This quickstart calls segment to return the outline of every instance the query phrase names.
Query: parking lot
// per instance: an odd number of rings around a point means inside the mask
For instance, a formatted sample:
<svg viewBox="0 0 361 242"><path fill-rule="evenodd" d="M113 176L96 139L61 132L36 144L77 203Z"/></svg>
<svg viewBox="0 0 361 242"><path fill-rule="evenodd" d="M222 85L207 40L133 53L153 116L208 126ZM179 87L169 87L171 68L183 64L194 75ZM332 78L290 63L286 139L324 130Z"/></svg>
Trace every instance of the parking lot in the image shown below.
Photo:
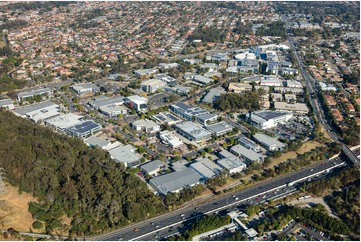
<svg viewBox="0 0 361 242"><path fill-rule="evenodd" d="M162 107L169 104L166 102L166 98L170 96L169 95L161 92L148 97L148 105L152 108L156 109L157 108Z"/></svg>
<svg viewBox="0 0 361 242"><path fill-rule="evenodd" d="M312 134L312 127L311 122L310 122L306 119L302 119L297 117L292 119L288 122L284 124L278 124L277 127L267 130L277 136L279 136L284 139L291 141L308 137Z"/></svg>

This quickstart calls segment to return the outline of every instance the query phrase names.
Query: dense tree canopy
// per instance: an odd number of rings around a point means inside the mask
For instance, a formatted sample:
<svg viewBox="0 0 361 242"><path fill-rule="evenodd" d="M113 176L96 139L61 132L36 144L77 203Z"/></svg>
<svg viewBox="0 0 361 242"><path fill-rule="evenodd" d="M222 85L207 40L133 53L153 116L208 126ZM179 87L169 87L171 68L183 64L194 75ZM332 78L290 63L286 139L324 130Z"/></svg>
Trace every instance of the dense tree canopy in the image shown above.
<svg viewBox="0 0 361 242"><path fill-rule="evenodd" d="M52 130L37 125L18 117L7 111L0 111L0 167L4 168L8 180L12 185L19 186L20 190L33 193L40 201L29 205L29 210L37 220L45 222L47 231L50 232L57 228L62 227L61 218L63 214L72 219L70 230L70 235L78 235L98 233L126 225L130 222L137 222L160 213L165 209L158 198L147 188L146 184L135 176L127 172L123 166L110 158L108 153L98 148L89 148L81 140L54 133Z"/></svg>
<svg viewBox="0 0 361 242"><path fill-rule="evenodd" d="M234 93L229 93L221 94L221 95L214 103L214 107L219 110L224 111L238 111L241 109L254 110L258 110L259 108L259 97L257 93L258 92L246 92L242 94Z"/></svg>

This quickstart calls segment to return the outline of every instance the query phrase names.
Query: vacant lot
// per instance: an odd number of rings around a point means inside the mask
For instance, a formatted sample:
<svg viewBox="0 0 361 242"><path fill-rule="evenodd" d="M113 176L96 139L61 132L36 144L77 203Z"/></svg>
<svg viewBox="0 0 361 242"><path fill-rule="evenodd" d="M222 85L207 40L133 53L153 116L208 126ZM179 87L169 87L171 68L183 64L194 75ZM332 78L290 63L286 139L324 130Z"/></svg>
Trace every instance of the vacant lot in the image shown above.
<svg viewBox="0 0 361 242"><path fill-rule="evenodd" d="M19 194L18 189L19 188L7 185L7 190L5 194L0 195L0 229L6 229L12 227L17 230L26 232L30 231L30 227L34 232L43 232L40 230L32 229L32 224L35 220L33 219L31 214L28 210L28 203L32 201L37 201L31 194L25 193Z"/></svg>

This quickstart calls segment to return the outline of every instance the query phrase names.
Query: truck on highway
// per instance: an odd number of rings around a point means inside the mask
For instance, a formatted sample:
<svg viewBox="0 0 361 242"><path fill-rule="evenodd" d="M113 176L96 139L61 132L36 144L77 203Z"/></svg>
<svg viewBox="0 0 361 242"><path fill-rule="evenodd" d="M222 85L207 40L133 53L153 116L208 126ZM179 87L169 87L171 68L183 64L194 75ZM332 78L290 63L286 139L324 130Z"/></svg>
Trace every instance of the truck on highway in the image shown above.
<svg viewBox="0 0 361 242"><path fill-rule="evenodd" d="M286 185L289 187L293 186L295 182L290 182Z"/></svg>

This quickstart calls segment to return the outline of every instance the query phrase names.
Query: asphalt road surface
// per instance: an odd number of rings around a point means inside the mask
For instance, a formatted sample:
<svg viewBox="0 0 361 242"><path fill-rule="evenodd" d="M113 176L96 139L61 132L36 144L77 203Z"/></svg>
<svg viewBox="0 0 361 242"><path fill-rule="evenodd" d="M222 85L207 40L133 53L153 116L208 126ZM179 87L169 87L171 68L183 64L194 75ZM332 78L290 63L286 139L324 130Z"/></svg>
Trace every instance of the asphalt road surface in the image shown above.
<svg viewBox="0 0 361 242"><path fill-rule="evenodd" d="M296 181L302 182L312 179L311 176L318 178L327 175L331 168L344 163L341 159L337 158L332 160L327 160L295 172L290 173L273 179L258 185L233 194L224 196L200 205L190 206L147 220L137 224L132 225L122 229L105 234L89 238L86 240L150 240L151 238L156 239L155 237L159 232L159 236L170 233L177 233L177 228L176 227L203 214L209 214L237 206L245 203L249 203L253 204L263 202L272 198L275 196L279 196L293 191L296 189L297 183L291 184ZM169 231L171 226L174 231Z"/></svg>

